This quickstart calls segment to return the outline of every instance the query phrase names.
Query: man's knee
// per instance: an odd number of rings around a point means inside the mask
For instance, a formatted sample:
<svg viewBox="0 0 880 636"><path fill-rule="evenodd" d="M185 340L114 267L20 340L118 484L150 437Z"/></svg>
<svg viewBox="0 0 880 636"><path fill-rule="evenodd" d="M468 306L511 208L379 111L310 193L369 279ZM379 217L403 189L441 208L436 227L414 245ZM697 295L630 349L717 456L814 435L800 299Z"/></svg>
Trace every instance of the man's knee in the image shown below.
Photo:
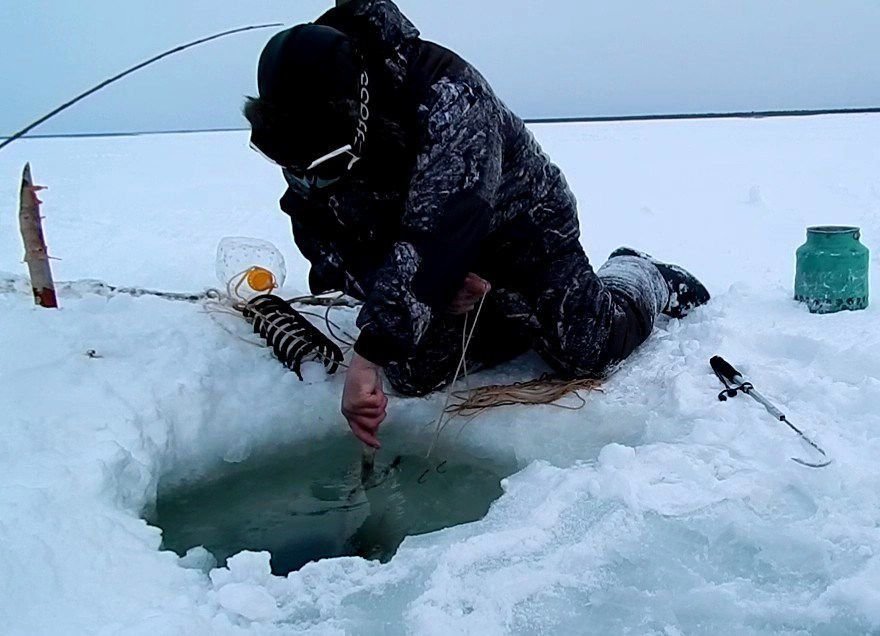
<svg viewBox="0 0 880 636"><path fill-rule="evenodd" d="M543 340L538 350L542 357L553 369L560 376L564 378L591 378L600 379L606 375L613 362L608 355L594 344L591 339L591 342L580 341L570 342L563 346L558 343L550 344Z"/></svg>
<svg viewBox="0 0 880 636"><path fill-rule="evenodd" d="M620 362L628 357L650 334L652 325L642 320L628 299L620 298L606 290L601 290L594 298L570 305L560 312L555 323L542 340L540 353L557 372L568 377L603 378Z"/></svg>

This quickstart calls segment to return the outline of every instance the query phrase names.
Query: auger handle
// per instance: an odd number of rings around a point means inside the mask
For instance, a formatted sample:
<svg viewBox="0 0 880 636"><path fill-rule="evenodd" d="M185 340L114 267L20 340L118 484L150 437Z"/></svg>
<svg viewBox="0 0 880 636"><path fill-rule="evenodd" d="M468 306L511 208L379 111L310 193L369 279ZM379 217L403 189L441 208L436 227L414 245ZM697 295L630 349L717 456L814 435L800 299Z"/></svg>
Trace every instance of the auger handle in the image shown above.
<svg viewBox="0 0 880 636"><path fill-rule="evenodd" d="M737 370L728 362L720 356L715 356L710 359L710 365L715 374L728 385L735 385L738 383L734 378L741 377L741 373Z"/></svg>

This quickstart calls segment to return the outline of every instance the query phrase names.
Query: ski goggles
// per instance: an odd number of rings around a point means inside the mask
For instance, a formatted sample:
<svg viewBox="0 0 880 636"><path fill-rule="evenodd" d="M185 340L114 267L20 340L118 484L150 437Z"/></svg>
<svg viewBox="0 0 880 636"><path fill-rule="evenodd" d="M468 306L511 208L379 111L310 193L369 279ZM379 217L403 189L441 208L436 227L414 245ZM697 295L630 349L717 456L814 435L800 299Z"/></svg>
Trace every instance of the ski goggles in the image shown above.
<svg viewBox="0 0 880 636"><path fill-rule="evenodd" d="M281 166L285 178L289 185L308 191L314 189L323 189L336 183L346 175L361 158L354 152L351 144L347 144L314 160L307 167ZM266 155L252 142L251 147L271 162L278 164Z"/></svg>

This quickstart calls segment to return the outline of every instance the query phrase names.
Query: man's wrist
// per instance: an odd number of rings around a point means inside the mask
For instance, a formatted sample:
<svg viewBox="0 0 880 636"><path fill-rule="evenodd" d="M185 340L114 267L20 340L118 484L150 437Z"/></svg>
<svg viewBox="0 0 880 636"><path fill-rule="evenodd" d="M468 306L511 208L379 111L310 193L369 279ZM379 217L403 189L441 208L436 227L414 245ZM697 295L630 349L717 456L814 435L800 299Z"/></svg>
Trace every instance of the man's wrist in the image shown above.
<svg viewBox="0 0 880 636"><path fill-rule="evenodd" d="M359 353L355 352L352 361L351 366L354 367L362 368L381 369L380 365L370 361Z"/></svg>

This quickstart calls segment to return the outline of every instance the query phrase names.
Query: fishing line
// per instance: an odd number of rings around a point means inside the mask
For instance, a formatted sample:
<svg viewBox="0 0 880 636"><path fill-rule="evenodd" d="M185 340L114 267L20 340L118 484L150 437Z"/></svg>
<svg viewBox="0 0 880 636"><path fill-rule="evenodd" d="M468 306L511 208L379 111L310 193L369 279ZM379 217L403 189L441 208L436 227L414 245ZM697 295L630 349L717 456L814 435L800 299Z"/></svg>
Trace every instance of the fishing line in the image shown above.
<svg viewBox="0 0 880 636"><path fill-rule="evenodd" d="M450 401L453 396L453 388L463 368L466 368L466 355L478 323L479 318L487 295L483 295L480 300L474 320L466 339L463 338L462 352L452 380L449 386L443 407L438 418L433 438L425 458L429 458L444 429L450 418L447 418L447 411ZM467 314L463 323L463 333L467 331Z"/></svg>

